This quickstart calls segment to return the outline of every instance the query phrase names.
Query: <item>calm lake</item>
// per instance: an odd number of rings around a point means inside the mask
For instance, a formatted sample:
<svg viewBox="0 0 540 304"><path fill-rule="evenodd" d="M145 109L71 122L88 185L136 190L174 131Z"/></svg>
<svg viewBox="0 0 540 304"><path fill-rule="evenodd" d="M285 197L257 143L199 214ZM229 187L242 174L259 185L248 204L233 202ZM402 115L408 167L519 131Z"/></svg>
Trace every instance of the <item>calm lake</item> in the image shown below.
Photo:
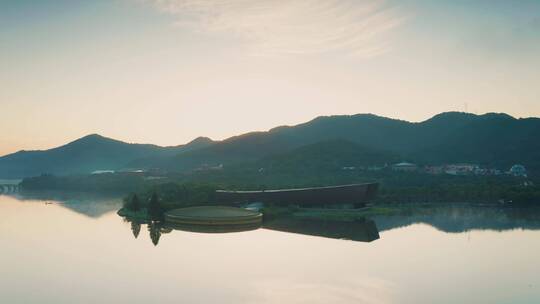
<svg viewBox="0 0 540 304"><path fill-rule="evenodd" d="M148 227L127 222L116 214L122 200L114 198L98 198L74 199L69 197L27 198L0 196L0 303L540 303L540 211L530 209L506 209L460 205L421 208L390 216L378 216L372 219L376 225L365 230L363 224L336 231L327 224L299 223L235 233L201 233L161 228L154 232L152 241ZM356 240L338 239L342 237Z"/></svg>

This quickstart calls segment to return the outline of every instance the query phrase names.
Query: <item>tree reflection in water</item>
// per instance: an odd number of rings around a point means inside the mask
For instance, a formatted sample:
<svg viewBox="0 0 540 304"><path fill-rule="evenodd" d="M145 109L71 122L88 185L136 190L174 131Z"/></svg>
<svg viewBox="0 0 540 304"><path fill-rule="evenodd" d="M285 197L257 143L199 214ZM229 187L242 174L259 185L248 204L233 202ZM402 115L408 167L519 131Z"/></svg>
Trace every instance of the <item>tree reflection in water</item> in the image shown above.
<svg viewBox="0 0 540 304"><path fill-rule="evenodd" d="M137 238L139 234L141 229L141 225L140 223L136 221L132 221L131 224L131 229L135 238Z"/></svg>
<svg viewBox="0 0 540 304"><path fill-rule="evenodd" d="M160 222L152 221L149 223L148 224L148 229L152 242L156 247L159 242L160 236L161 238L161 233L160 228L161 230L161 224Z"/></svg>
<svg viewBox="0 0 540 304"><path fill-rule="evenodd" d="M273 220L263 224L235 225L218 226L214 225L183 225L166 223L162 221L147 221L146 223L150 238L153 244L157 246L163 233L169 233L174 230L201 233L230 233L251 231L261 228L285 232L339 239L346 239L363 242L370 242L379 238L378 231L375 222L366 219L352 222L342 222L323 220L316 220L296 219L289 217L277 220ZM141 228L141 222L136 220L125 218L125 221L130 222L133 235L137 238Z"/></svg>

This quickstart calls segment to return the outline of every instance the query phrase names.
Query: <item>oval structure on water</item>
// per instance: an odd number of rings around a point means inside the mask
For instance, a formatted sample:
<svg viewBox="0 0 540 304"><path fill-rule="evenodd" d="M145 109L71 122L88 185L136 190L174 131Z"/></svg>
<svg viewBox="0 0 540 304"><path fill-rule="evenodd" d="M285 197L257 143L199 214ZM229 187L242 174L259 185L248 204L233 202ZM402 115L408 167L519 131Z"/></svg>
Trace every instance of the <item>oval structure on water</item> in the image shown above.
<svg viewBox="0 0 540 304"><path fill-rule="evenodd" d="M197 207L192 207L176 209L169 211L165 213L165 221L168 223L190 225L214 225L218 226L233 225L237 225L260 224L262 221L262 213L240 208L223 206L199 206Z"/></svg>

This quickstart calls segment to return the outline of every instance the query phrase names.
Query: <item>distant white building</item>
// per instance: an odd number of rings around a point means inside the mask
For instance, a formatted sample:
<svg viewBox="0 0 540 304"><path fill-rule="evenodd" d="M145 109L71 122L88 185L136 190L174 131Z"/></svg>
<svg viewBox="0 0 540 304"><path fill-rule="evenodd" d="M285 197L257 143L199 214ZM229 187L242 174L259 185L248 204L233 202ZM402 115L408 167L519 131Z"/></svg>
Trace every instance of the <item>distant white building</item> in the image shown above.
<svg viewBox="0 0 540 304"><path fill-rule="evenodd" d="M216 166L212 166L207 164L203 164L198 168L194 169L194 171L205 171L218 170L222 170L224 167L223 163ZM261 172L260 170L259 172Z"/></svg>
<svg viewBox="0 0 540 304"><path fill-rule="evenodd" d="M96 170L91 173L92 175L103 174L112 174L116 172L113 170Z"/></svg>
<svg viewBox="0 0 540 304"><path fill-rule="evenodd" d="M415 164L406 162L402 162L400 163L399 163L392 165L392 170L396 171L409 172L416 171L418 168L419 167Z"/></svg>
<svg viewBox="0 0 540 304"><path fill-rule="evenodd" d="M367 169L369 171L378 171L382 170L387 167L389 166L385 164L384 166L376 166L378 165L368 166Z"/></svg>
<svg viewBox="0 0 540 304"><path fill-rule="evenodd" d="M514 176L525 177L527 177L527 172L524 166L519 164L514 164L510 169L509 173Z"/></svg>
<svg viewBox="0 0 540 304"><path fill-rule="evenodd" d="M474 164L449 164L451 165L447 165L445 169L445 173L451 175L465 175L474 174L476 170L480 169L478 165Z"/></svg>

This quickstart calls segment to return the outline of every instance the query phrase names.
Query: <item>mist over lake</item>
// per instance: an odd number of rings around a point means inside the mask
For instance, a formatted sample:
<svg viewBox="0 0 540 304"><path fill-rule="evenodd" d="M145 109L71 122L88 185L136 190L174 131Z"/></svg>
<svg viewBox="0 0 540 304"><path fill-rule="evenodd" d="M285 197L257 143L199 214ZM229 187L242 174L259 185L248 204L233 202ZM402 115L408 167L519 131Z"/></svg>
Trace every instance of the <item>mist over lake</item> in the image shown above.
<svg viewBox="0 0 540 304"><path fill-rule="evenodd" d="M306 0L192 0L38 1L0 0L0 304L142 303L233 304L433 304L540 304L540 1Z"/></svg>

